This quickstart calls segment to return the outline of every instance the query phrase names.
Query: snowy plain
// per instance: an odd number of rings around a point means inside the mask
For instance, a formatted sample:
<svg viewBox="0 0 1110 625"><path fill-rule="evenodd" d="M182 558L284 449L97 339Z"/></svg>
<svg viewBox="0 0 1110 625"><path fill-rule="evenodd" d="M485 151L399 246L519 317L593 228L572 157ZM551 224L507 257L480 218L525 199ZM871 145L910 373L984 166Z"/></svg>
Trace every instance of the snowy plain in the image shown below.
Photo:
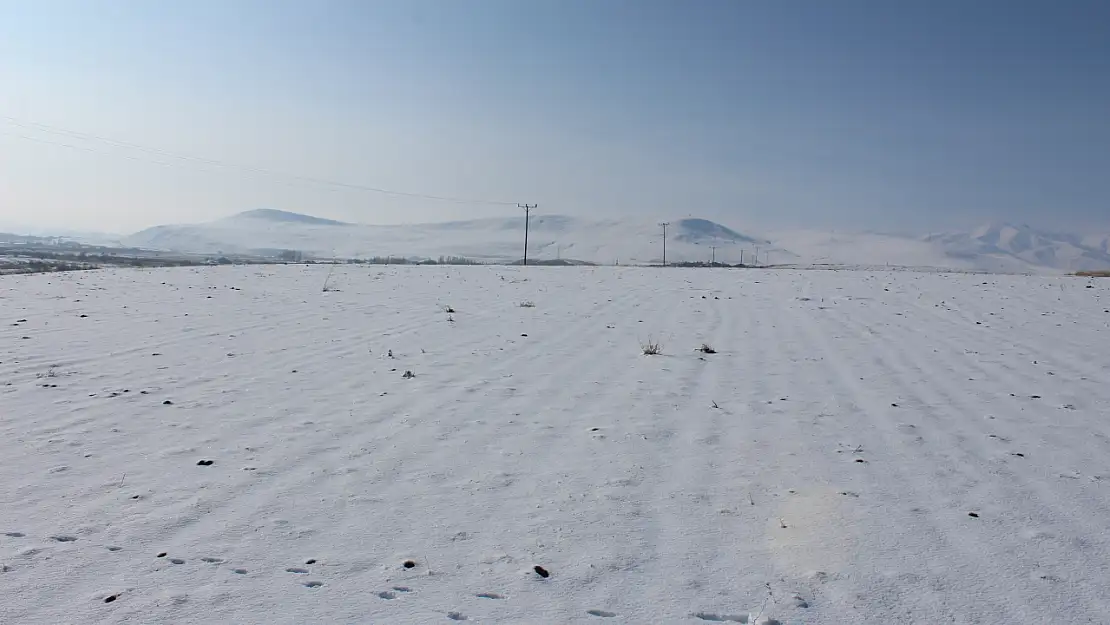
<svg viewBox="0 0 1110 625"><path fill-rule="evenodd" d="M337 267L323 293L327 265L99 271L0 278L0 623L569 623L1108 623L1110 607L1110 283L1075 278L878 272L627 268ZM648 339L663 343L661 356L640 353Z"/></svg>

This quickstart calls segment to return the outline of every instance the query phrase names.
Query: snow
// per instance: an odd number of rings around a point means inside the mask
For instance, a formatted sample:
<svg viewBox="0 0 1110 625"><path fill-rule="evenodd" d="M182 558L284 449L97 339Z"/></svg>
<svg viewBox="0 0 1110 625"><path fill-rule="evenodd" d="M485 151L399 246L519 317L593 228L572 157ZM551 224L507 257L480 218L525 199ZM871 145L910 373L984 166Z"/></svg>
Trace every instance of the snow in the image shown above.
<svg viewBox="0 0 1110 625"><path fill-rule="evenodd" d="M522 258L525 216L423 224L401 225L321 224L310 220L315 218L276 211L266 212L250 211L205 224L160 226L126 237L128 245L212 254L229 252L248 253L263 249L289 249L324 258L359 258L380 257L433 258L456 255L489 262L512 262ZM530 221L529 258L547 260L561 258L604 264L658 264L662 256L662 229L656 221L644 218L596 220L556 215L533 215ZM716 261L739 263L742 249L750 260L755 246L768 244L705 219L675 220L668 232L668 261L709 261L715 256L709 246L717 246Z"/></svg>
<svg viewBox="0 0 1110 625"><path fill-rule="evenodd" d="M805 250L794 262L803 263L857 265L883 265L890 264L898 266L943 268L962 270L981 270L977 257L963 259L950 257L930 243L903 236L868 233L833 233L809 230L796 230L770 234L784 249ZM1019 270L1026 268L1015 264L1002 269Z"/></svg>
<svg viewBox="0 0 1110 625"><path fill-rule="evenodd" d="M1074 278L871 272L499 267L338 267L330 281L339 291L321 292L328 266L256 266L85 272L0 278L0 619L2 623L526 623L1098 623L1110 612L1110 421L1110 282ZM663 343L663 355L644 356L639 346L650 339Z"/></svg>
<svg viewBox="0 0 1110 625"><path fill-rule="evenodd" d="M970 233L954 233L926 236L924 240L941 247L951 256L978 261L981 267L996 270L1003 270L1008 266L1016 268L1023 265L1032 271L1041 268L1054 268L1074 272L1106 269L1110 264L1105 239L1094 235L1081 236L1037 231L1027 225L1015 226L1002 223L985 224Z"/></svg>
<svg viewBox="0 0 1110 625"><path fill-rule="evenodd" d="M828 232L817 230L793 230L756 234L698 218L671 219L667 240L667 259L672 262L698 262L751 263L758 252L759 263L781 265L903 266L964 271L1055 274L1085 270L1110 270L1110 254L1104 237L1051 234L994 223L974 231L918 236L902 234ZM263 209L243 213L205 224L156 226L124 238L126 245L193 253L259 253L263 250L288 249L323 258L403 257L421 259L456 255L489 262L512 262L522 258L524 216L437 223L384 226L342 223L289 212ZM531 221L529 252L531 259L571 259L599 264L659 264L663 253L659 221L645 218L595 219L557 215L534 215Z"/></svg>

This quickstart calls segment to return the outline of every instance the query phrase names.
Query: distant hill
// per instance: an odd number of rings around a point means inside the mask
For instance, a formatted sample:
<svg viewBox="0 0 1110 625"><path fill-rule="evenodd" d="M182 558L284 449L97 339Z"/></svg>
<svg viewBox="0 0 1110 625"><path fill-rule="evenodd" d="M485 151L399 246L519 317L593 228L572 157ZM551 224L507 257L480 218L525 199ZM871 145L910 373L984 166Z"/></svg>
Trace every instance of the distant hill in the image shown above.
<svg viewBox="0 0 1110 625"><path fill-rule="evenodd" d="M346 226L353 225L345 222L315 217L308 215L273 209L256 209L243 212L222 221L227 222L261 222L333 226Z"/></svg>
<svg viewBox="0 0 1110 625"><path fill-rule="evenodd" d="M673 240L699 244L733 244L770 245L770 241L741 234L717 223L705 219L690 218L677 221L674 225L676 229Z"/></svg>
<svg viewBox="0 0 1110 625"><path fill-rule="evenodd" d="M803 230L750 234L707 219L688 218L673 221L668 231L667 258L669 262L705 262L712 258L724 263L757 262L766 264L809 265L895 266L1017 273L1053 273L1110 269L1110 236L1049 233L1003 223L989 224L970 231L913 236L862 232L850 233ZM157 226L123 238L124 245L198 253L267 253L288 248L315 257L365 258L387 256L415 259L460 256L486 262L516 262L522 257L524 216L409 225L360 225L272 209L258 209L202 224ZM535 215L530 222L529 258L538 261L568 260L603 264L656 264L662 260L661 229L656 221L641 218L591 219L560 215Z"/></svg>
<svg viewBox="0 0 1110 625"><path fill-rule="evenodd" d="M950 257L986 260L997 262L1024 264L1031 268L1049 267L1069 271L1100 270L1110 268L1110 254L1107 237L1091 237L1086 239L1078 235L1042 232L1025 225L1017 226L1004 223L990 223L971 231L930 235L921 240L940 245Z"/></svg>
<svg viewBox="0 0 1110 625"><path fill-rule="evenodd" d="M524 216L397 226L353 224L287 212L266 209L249 211L208 223L152 227L125 238L127 245L200 253L248 253L285 248L318 257L367 258L377 256L416 258L436 258L440 256L460 256L490 262L515 262L523 256ZM529 258L536 260L562 260L609 264L645 264L662 262L661 229L655 221L631 218L595 220L559 215L534 215L530 222ZM715 222L701 219L677 220L668 231L668 261L708 261L714 253L719 262L740 262L744 246L769 245L765 239L742 234ZM747 259L753 257L752 250L746 250Z"/></svg>

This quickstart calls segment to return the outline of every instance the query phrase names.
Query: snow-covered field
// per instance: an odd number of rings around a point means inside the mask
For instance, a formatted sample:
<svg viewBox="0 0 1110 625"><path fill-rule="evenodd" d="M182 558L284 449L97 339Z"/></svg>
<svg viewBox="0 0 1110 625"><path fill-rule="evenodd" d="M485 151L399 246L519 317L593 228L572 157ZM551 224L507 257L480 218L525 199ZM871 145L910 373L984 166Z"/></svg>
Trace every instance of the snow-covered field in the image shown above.
<svg viewBox="0 0 1110 625"><path fill-rule="evenodd" d="M1110 608L1110 282L1065 278L865 272L458 267L341 267L330 280L340 291L321 292L328 266L105 271L0 277L0 624L66 623L568 623L1108 623ZM662 356L640 354L648 338L662 342ZM718 353L695 352L704 341Z"/></svg>

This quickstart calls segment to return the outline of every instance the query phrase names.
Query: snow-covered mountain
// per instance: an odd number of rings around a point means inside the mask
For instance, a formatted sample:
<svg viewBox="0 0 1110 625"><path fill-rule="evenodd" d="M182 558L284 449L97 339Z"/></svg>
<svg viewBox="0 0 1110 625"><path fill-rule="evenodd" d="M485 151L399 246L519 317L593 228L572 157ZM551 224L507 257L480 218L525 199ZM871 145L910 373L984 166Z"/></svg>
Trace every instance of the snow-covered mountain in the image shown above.
<svg viewBox="0 0 1110 625"><path fill-rule="evenodd" d="M1110 253L1110 234L1091 234L1087 235L1084 235L1080 240L1083 246L1098 251L1105 253Z"/></svg>
<svg viewBox="0 0 1110 625"><path fill-rule="evenodd" d="M225 223L239 223L249 227L261 222L284 223L321 226L348 226L355 225L350 223L280 210L264 208L246 211L222 220Z"/></svg>
<svg viewBox="0 0 1110 625"><path fill-rule="evenodd" d="M1002 266L1026 265L1032 268L1046 267L1065 271L1104 270L1110 268L1110 236L1085 236L1038 231L1026 225L1015 226L1003 223L990 223L966 233L960 232L924 236L923 241L939 245L950 257L975 260L987 264L996 263Z"/></svg>
<svg viewBox="0 0 1110 625"><path fill-rule="evenodd" d="M517 261L523 253L524 216L397 226L351 224L280 211L257 210L202 224L157 226L126 237L125 244L150 248L203 253L250 253L262 250L289 249L320 257L349 257L396 256L426 258L454 255L489 261ZM600 263L654 263L662 259L662 230L655 221L635 218L596 220L556 215L540 215L531 217L529 235L529 257L535 259L570 259ZM715 222L701 219L674 220L668 229L667 256L668 262L697 261L741 262L742 253L751 259L755 247L772 248L770 241L733 230Z"/></svg>
<svg viewBox="0 0 1110 625"><path fill-rule="evenodd" d="M955 232L917 236L868 232L856 233L798 230L755 235L704 219L691 218L672 221L667 232L667 258L669 262L716 260L731 263L754 260L772 264L928 267L1012 273L1042 273L1110 269L1110 236L1057 234L1006 224L989 224L968 232ZM157 226L124 238L125 245L199 253L252 253L282 249L295 250L317 257L366 258L376 256L427 258L456 255L485 261L512 262L522 257L524 216L409 225L366 225L349 223L263 208L202 224ZM661 229L656 221L642 218L594 219L556 215L539 215L530 220L529 258L540 260L563 258L606 264L639 264L660 262L662 255Z"/></svg>

